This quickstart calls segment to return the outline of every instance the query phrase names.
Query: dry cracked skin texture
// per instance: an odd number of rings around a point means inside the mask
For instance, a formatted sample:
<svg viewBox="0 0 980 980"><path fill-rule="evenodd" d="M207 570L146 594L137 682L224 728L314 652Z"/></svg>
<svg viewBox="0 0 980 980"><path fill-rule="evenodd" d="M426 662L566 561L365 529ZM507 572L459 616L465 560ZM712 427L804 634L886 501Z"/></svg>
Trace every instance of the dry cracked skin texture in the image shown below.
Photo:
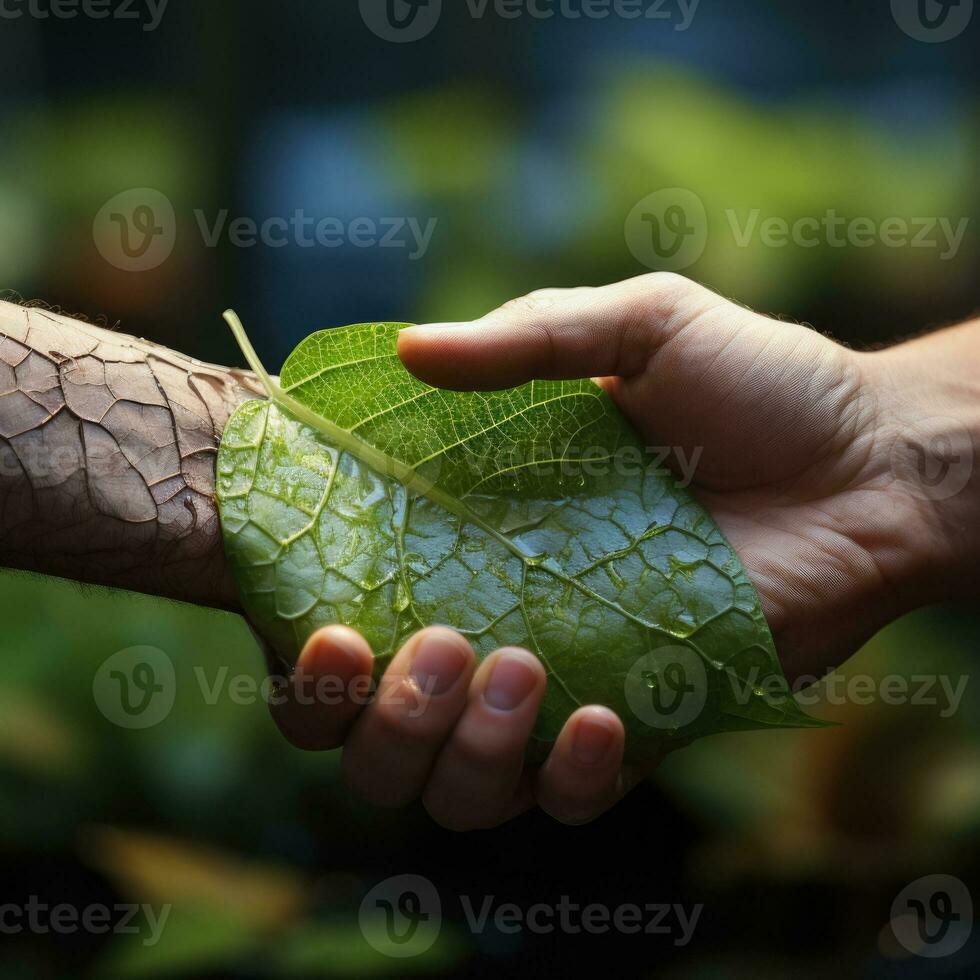
<svg viewBox="0 0 980 980"><path fill-rule="evenodd" d="M262 393L251 374L202 363L165 348L44 310L0 302L0 565L225 608L236 609L239 601L224 556L214 490L215 458L225 422L239 403Z"/></svg>

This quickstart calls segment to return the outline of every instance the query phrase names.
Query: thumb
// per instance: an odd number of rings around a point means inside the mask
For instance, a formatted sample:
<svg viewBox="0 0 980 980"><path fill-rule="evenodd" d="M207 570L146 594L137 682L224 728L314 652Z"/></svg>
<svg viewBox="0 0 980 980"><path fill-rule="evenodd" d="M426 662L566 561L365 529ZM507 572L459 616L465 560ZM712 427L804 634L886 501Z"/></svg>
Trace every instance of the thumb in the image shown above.
<svg viewBox="0 0 980 980"><path fill-rule="evenodd" d="M491 390L512 387L530 380L550 380L612 375L628 377L644 370L652 354L682 327L704 311L727 301L692 281L670 273L655 273L597 288L541 290L511 302L472 323L446 323L415 326L400 331L397 351L407 370L433 386L458 390Z"/></svg>

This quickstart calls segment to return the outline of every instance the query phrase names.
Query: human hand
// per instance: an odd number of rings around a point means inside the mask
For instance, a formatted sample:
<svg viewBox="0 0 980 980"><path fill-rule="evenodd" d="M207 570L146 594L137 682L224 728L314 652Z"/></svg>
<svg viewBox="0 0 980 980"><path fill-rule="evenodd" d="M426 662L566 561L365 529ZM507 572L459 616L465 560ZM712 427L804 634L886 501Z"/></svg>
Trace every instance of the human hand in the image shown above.
<svg viewBox="0 0 980 980"><path fill-rule="evenodd" d="M456 389L497 389L539 379L595 377L651 447L672 447L675 462L733 545L757 590L788 677L819 676L840 664L878 629L914 606L962 592L965 582L975 584L980 548L980 519L972 437L980 431L980 329L971 324L877 353L854 352L807 327L758 315L676 274L654 273L605 287L539 291L508 304L475 323L422 326L402 331L398 350L407 368L429 384ZM915 438L939 455L944 447L968 486L913 490L895 472L902 450L924 451Z"/></svg>
<svg viewBox="0 0 980 980"><path fill-rule="evenodd" d="M598 289L543 290L509 304L473 324L428 325L401 333L398 352L411 372L437 387L500 389L536 378L570 378L594 374L651 447L669 445L683 464L696 460L693 487L735 547L760 595L788 675L819 674L836 665L881 625L950 584L950 572L963 562L950 532L952 507L928 496L895 491L893 450L908 421L923 414L908 390L925 387L905 356L854 353L807 328L756 315L678 276L657 274ZM286 699L275 714L292 741L309 748L344 747L343 769L349 785L375 803L400 806L421 794L433 818L449 828L468 829L497 825L536 803L561 821L578 824L598 816L645 774L622 767L623 731L618 718L604 706L582 708L571 717L540 772L524 766L524 751L545 684L543 669L528 651L499 650L478 667L464 638L440 627L426 630L410 640L388 668L371 703L353 694L371 675L371 653L362 637L341 626L314 635L301 655L293 682L330 676L342 681L346 696L335 706Z"/></svg>
<svg viewBox="0 0 980 980"><path fill-rule="evenodd" d="M581 707L568 719L541 769L526 764L525 753L546 684L545 670L534 654L519 648L498 649L477 665L472 647L462 635L445 627L429 627L412 636L389 665L372 691L373 656L367 642L355 631L340 625L321 629L306 643L293 673L272 703L273 717L292 744L311 751L343 747L342 770L345 781L356 794L380 807L404 806L421 796L430 815L442 826L456 830L489 829L538 804L563 823L586 823L607 809L650 769L640 772L623 768L624 729L616 714L604 706Z"/></svg>

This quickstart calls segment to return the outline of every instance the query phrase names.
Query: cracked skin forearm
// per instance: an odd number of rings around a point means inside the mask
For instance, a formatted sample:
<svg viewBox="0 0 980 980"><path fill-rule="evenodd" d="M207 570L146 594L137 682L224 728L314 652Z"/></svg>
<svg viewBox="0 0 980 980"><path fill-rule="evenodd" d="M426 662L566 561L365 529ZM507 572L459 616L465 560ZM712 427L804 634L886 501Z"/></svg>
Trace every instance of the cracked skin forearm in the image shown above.
<svg viewBox="0 0 980 980"><path fill-rule="evenodd" d="M249 373L201 363L174 351L41 309L0 302L0 565L227 609L238 609L237 595L224 555L214 489L216 453L227 418L243 400L261 395L261 387Z"/></svg>

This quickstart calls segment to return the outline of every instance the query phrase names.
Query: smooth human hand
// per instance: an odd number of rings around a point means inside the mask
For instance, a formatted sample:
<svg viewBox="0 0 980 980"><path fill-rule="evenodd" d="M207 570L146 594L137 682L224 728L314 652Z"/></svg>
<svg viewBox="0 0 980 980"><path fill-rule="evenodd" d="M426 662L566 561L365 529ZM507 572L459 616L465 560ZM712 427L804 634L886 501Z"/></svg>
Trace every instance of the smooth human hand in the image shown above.
<svg viewBox="0 0 980 980"><path fill-rule="evenodd" d="M910 426L924 443L958 444L960 463L979 427L956 367L964 351L977 355L976 328L946 332L944 343L922 341L874 354L854 352L805 327L757 315L679 276L657 273L607 287L537 291L469 324L436 324L405 329L399 337L399 353L407 368L429 384L454 389L500 389L535 379L596 377L651 447L669 447L735 549L758 590L788 676L819 676L840 663L877 629L914 605L962 590L963 574L977 565L976 492L960 494L913 493L895 474L896 449L906 451ZM274 714L293 743L310 749L344 746L343 771L353 790L381 805L402 805L421 795L432 817L453 830L494 826L537 804L564 823L583 823L601 814L647 773L623 767L624 728L611 710L595 705L575 711L539 771L524 765L524 753L545 685L544 669L527 650L501 649L478 666L465 638L447 629L432 627L414 636L390 664L371 702L355 693L367 690L373 657L364 639L339 625L316 633L300 656L292 687L330 676L345 693L334 705L288 695Z"/></svg>

